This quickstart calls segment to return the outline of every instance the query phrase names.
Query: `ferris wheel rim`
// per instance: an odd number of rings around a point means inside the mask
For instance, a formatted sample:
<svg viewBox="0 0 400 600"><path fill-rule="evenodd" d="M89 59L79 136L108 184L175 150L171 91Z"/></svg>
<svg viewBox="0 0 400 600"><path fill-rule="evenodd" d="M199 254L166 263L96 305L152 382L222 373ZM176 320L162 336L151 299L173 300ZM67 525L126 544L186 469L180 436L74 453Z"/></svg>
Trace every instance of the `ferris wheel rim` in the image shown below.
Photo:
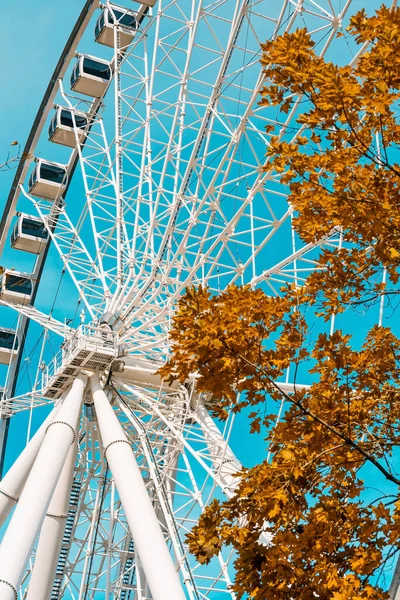
<svg viewBox="0 0 400 600"><path fill-rule="evenodd" d="M44 126L44 122L50 107L50 99L58 80L61 75L61 71L66 69L66 57L71 54L78 41L81 34L81 29L85 27L89 17L97 6L96 0L86 0L85 5L79 16L62 54L44 97L30 134L27 144L24 151L29 156L33 148L29 138L39 135ZM18 193L20 185L16 186L14 182L21 180L21 173L24 167L25 159L20 161L3 217L4 221L10 201L16 201L15 197ZM249 3L247 0L241 3L237 10L235 24L236 30L230 32L234 40L237 36L239 30L243 23L243 17L246 8ZM34 302L40 281L46 258L49 245L48 245L44 254L44 259L41 263L35 283L32 298L32 303ZM26 337L26 332L29 321L25 317L25 320L18 352L18 360L20 361ZM223 77L227 70L229 61L231 58L231 52L226 52L223 56L223 60L220 69ZM79 155L75 152L72 161L70 172L71 176L68 181L66 192L71 181L75 168L79 161ZM271 272L265 271L254 280L254 284L266 280L275 273ZM128 307L124 308L126 317L129 317L127 327L129 327L129 319L134 319L137 314ZM158 255L162 257L166 250L167 239L163 239L159 250ZM279 31L283 16L283 7L279 16L276 21L275 32ZM190 277L181 284L174 297L178 297L190 279ZM142 297L154 280L151 276L147 284L140 292ZM219 92L219 86L215 85L212 91L218 98ZM36 121L41 114L41 126L40 131L36 126ZM205 135L200 135L197 139L196 143L201 144ZM349 0L341 12L344 14L350 5L350 0ZM210 117L205 113L203 118L203 122L207 123ZM190 170L187 178L187 182L182 184L184 188L187 187L190 176ZM164 310L166 314L171 308L167 305ZM301 252L292 254L296 259ZM15 382L13 377L12 389L15 390ZM286 218L290 217L290 209L286 214ZM176 210L179 211L179 202L176 206ZM123 342L130 334L126 333ZM174 216L171 215L170 222L174 220ZM94 105L95 115L98 108ZM148 7L144 10L144 14L148 11ZM157 316L154 321L157 325ZM332 32L336 29L332 26ZM234 278L235 282L239 275ZM157 274L157 267L154 274ZM60 331L60 326L56 326ZM107 6L111 3L107 2ZM142 310L146 310L145 306ZM147 322L151 323L151 319Z"/></svg>
<svg viewBox="0 0 400 600"><path fill-rule="evenodd" d="M80 31L79 27L86 23L85 16L87 19L90 10L92 13L97 6L97 2L94 0L87 0L70 37L64 50L61 58L58 63L57 68L63 68L61 63L66 64L65 56L71 51L72 46L77 43L77 39L80 35ZM235 40L244 21L244 16L246 8L249 3L247 0L239 4L238 4L235 16L235 27L238 27L236 31L231 30L231 36ZM32 297L32 301L34 302L40 281L46 258L49 245L48 245L45 252L43 261L40 265L38 276L35 282L34 291ZM26 333L29 322L25 316L24 326L21 337L22 342L19 347L18 354L18 361L20 361L26 337ZM231 52L224 52L223 59L220 69L222 77L226 74L231 56ZM70 184L75 168L79 162L80 158L76 151L72 158L72 162L70 170L70 177L67 184L67 191ZM133 320L138 313L134 311L130 310L129 307L125 309L125 313L128 318L128 324L125 328L125 333L122 342L129 337L126 327L129 327L129 319ZM254 282L257 283L260 281L269 281L269 277L274 275L274 272L263 271ZM283 7L276 23L273 36L279 31L279 27L282 25L283 11ZM151 277L145 287L140 292L141 296L145 295L146 291L155 279ZM191 279L182 282L174 297L178 297L187 283ZM162 256L165 252L167 241L163 239L159 253ZM216 96L217 99L219 95L219 86L215 85L212 91ZM205 135L197 136L197 143L201 144ZM94 114L96 114L97 109L100 105L100 100L98 103L94 102ZM13 390L15 388L16 379L13 372L12 383ZM210 120L206 113L202 121L206 123ZM156 327L162 314L154 319ZM164 314L167 314L170 309L168 304L164 310ZM349 0L344 8L342 12L345 12L348 8L350 1ZM293 253L296 261L297 256L303 252ZM286 218L290 218L290 210L288 210L286 214ZM291 28L291 23L294 17L292 14L292 18L287 26ZM56 81L52 81L52 90L56 85ZM187 181L186 188L190 179L190 169ZM146 300L145 305L141 310L145 312L146 310ZM60 330L61 326L56 324L56 329ZM148 10L148 6L143 12L145 15ZM172 214L170 222L175 220ZM240 275L236 275L233 281L235 281ZM48 97L48 90L45 95L44 99ZM89 313L93 315L88 304ZM16 370L18 370L17 360L15 363L17 367ZM151 319L146 321L151 324ZM111 4L107 0L107 6ZM334 32L335 29L332 24L332 29ZM45 110L49 111L49 105ZM43 129L44 123L43 119L42 128ZM179 210L179 205L177 205L177 210ZM292 261L292 256L288 258ZM49 104L49 100L47 99L47 104ZM154 273L157 274L157 268ZM116 300L116 296L114 296L115 302ZM137 331L140 332L140 327ZM23 163L21 160L21 166Z"/></svg>

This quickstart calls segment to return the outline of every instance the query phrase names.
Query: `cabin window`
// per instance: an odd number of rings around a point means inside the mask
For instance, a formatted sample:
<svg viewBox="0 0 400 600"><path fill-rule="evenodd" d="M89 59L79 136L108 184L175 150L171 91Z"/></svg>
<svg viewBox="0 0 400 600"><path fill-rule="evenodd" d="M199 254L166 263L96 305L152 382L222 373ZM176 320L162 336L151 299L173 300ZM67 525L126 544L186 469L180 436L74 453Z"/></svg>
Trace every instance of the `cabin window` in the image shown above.
<svg viewBox="0 0 400 600"><path fill-rule="evenodd" d="M136 29L136 20L133 14L125 13L115 9L113 11L109 11L109 21L112 25L114 22L114 15L116 16L117 22L123 26L128 27L126 28Z"/></svg>
<svg viewBox="0 0 400 600"><path fill-rule="evenodd" d="M37 176L36 167L32 172L29 179L29 188L32 189L37 180Z"/></svg>
<svg viewBox="0 0 400 600"><path fill-rule="evenodd" d="M97 21L95 28L95 38L97 39L100 34L100 33L104 27L104 10Z"/></svg>
<svg viewBox="0 0 400 600"><path fill-rule="evenodd" d="M21 233L27 235L38 237L42 239L48 239L48 233L45 227L41 222L31 219L25 217L22 221L21 228Z"/></svg>
<svg viewBox="0 0 400 600"><path fill-rule="evenodd" d="M29 279L22 277L19 275L13 275L8 273L5 278L5 286L6 290L23 294L23 295L30 296L32 292L32 283Z"/></svg>
<svg viewBox="0 0 400 600"><path fill-rule="evenodd" d="M85 57L83 61L83 69L84 73L97 77L109 80L111 75L109 66L107 64L101 63L89 58Z"/></svg>
<svg viewBox="0 0 400 600"><path fill-rule="evenodd" d="M18 338L16 338L15 332L9 331L0 330L0 346L2 349L17 350L18 346Z"/></svg>
<svg viewBox="0 0 400 600"><path fill-rule="evenodd" d="M13 246L18 236L18 222L14 227L11 233L11 238L10 236L11 244Z"/></svg>
<svg viewBox="0 0 400 600"><path fill-rule="evenodd" d="M66 174L64 169L57 166L44 163L41 163L40 168L40 178L49 181L59 184L63 183Z"/></svg>
<svg viewBox="0 0 400 600"><path fill-rule="evenodd" d="M77 80L79 76L79 62L77 62L72 72L70 80L71 87L73 87Z"/></svg>
<svg viewBox="0 0 400 600"><path fill-rule="evenodd" d="M49 126L48 134L50 138L52 137L56 129L57 125L57 113L52 119Z"/></svg>
<svg viewBox="0 0 400 600"><path fill-rule="evenodd" d="M60 120L61 124L62 125L73 128L73 120L71 111L65 110L67 109L62 109L61 112L61 116ZM75 114L75 122L77 127L83 129L81 128L85 128L87 124L87 120L85 116Z"/></svg>

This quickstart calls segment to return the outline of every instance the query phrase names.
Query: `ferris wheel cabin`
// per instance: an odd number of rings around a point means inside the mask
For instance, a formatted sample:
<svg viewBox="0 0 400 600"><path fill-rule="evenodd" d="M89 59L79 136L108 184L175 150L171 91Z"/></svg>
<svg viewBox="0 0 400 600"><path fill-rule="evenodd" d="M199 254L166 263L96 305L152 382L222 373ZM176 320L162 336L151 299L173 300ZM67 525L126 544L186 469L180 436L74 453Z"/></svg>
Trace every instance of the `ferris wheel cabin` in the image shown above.
<svg viewBox="0 0 400 600"><path fill-rule="evenodd" d="M54 200L65 191L68 179L65 166L57 163L52 163L39 159L29 179L29 193L36 196L49 200Z"/></svg>
<svg viewBox="0 0 400 600"><path fill-rule="evenodd" d="M30 303L33 288L31 276L28 274L22 273L12 270L5 269L0 276L0 299L6 302L25 305Z"/></svg>
<svg viewBox="0 0 400 600"><path fill-rule="evenodd" d="M130 44L135 35L137 27L137 23L135 14L120 7L111 5L111 11L108 7L103 10L95 26L95 41L99 43L110 47L114 47L114 24L118 23L118 28L120 47L125 47Z"/></svg>
<svg viewBox="0 0 400 600"><path fill-rule="evenodd" d="M0 328L0 364L9 364L11 358L17 355L19 342L18 337L14 329Z"/></svg>
<svg viewBox="0 0 400 600"><path fill-rule="evenodd" d="M84 56L80 56L71 74L70 82L72 90L83 94L98 98L103 95L111 79L112 75L110 66L108 62L97 58L82 55Z"/></svg>
<svg viewBox="0 0 400 600"><path fill-rule="evenodd" d="M35 254L38 254L46 245L49 235L45 226L40 219L27 215L21 214L18 219L11 233L11 246L16 249Z"/></svg>
<svg viewBox="0 0 400 600"><path fill-rule="evenodd" d="M58 107L50 123L48 133L50 141L62 145L70 147L76 147L76 137L74 129L74 119L77 130L77 135L79 143L83 143L86 137L85 129L87 128L88 122L87 116L83 113L66 108Z"/></svg>

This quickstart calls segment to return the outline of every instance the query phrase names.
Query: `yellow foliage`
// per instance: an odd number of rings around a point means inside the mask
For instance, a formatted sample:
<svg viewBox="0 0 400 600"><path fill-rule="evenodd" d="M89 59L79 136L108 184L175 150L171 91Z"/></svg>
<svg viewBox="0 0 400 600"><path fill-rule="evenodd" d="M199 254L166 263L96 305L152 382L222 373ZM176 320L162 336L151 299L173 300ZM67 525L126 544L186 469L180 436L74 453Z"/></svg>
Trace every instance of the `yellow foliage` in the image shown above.
<svg viewBox="0 0 400 600"><path fill-rule="evenodd" d="M267 170L272 166L288 186L296 230L305 242L315 242L339 228L345 241L340 250L325 249L320 256L321 269L313 273L302 287L288 286L279 297L268 297L260 290L232 287L214 297L205 288L188 289L173 320L171 361L160 371L164 379L186 381L191 373L197 373L196 387L213 399L214 416L225 419L229 411L251 407L251 432L264 432L273 457L245 471L234 497L225 502L213 501L187 538L191 549L200 562L208 562L226 543L237 550L234 590L238 598L249 597L258 600L314 600L382 600L389 597L373 578L383 564L388 547L399 548L400 520L399 480L387 460L398 443L400 432L400 341L389 328L373 326L360 349L354 350L351 338L342 331L318 335L311 346L305 315L308 310L317 311L325 320L353 305L366 309L386 295L395 294L400 264L400 167L392 159L400 141L400 126L397 122L400 81L400 8L381 7L371 19L362 10L350 20L349 34L360 44L368 44L368 51L352 66L339 67L316 55L310 35L305 29L285 34L263 44L265 84L260 105L275 105L286 114L300 95L309 107L298 118L298 125L303 127L301 137L288 141L268 124ZM291 364L299 365L311 359L314 384L308 389L286 394L274 384ZM360 469L366 464L387 482L389 496L366 502ZM272 429L276 414L275 404L285 399L287 408L277 426ZM273 542L269 547L260 543L261 532L273 534ZM385 266L389 284L382 284L379 278Z"/></svg>

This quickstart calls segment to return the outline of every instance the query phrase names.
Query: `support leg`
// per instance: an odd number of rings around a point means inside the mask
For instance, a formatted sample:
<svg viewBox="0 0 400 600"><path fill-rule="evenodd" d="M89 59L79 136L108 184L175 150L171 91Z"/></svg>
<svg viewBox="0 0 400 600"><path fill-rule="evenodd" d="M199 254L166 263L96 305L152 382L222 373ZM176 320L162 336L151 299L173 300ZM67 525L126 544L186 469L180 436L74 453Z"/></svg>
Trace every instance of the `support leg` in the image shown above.
<svg viewBox="0 0 400 600"><path fill-rule="evenodd" d="M56 405L27 445L9 470L0 482L0 527L4 522L13 506L17 502L29 473L37 455L44 438L46 429L54 419L60 405Z"/></svg>
<svg viewBox="0 0 400 600"><path fill-rule="evenodd" d="M108 461L115 483L141 563L154 600L185 600L185 596L165 541L156 515L128 440L104 392L101 388L98 377L94 375L91 379L91 385L96 412L105 455Z"/></svg>
<svg viewBox="0 0 400 600"><path fill-rule="evenodd" d="M42 523L70 448L75 441L77 428L86 381L85 376L78 376L64 402L57 413L57 418L48 425L46 431L44 439L5 534L0 549L0 600L16 600L17 592L28 560L30 556L40 527Z"/></svg>
<svg viewBox="0 0 400 600"><path fill-rule="evenodd" d="M77 451L77 445L75 442L70 448L68 455L42 525L35 557L34 565L31 576L26 600L49 600L51 593L66 522L68 515L69 503L75 463Z"/></svg>

